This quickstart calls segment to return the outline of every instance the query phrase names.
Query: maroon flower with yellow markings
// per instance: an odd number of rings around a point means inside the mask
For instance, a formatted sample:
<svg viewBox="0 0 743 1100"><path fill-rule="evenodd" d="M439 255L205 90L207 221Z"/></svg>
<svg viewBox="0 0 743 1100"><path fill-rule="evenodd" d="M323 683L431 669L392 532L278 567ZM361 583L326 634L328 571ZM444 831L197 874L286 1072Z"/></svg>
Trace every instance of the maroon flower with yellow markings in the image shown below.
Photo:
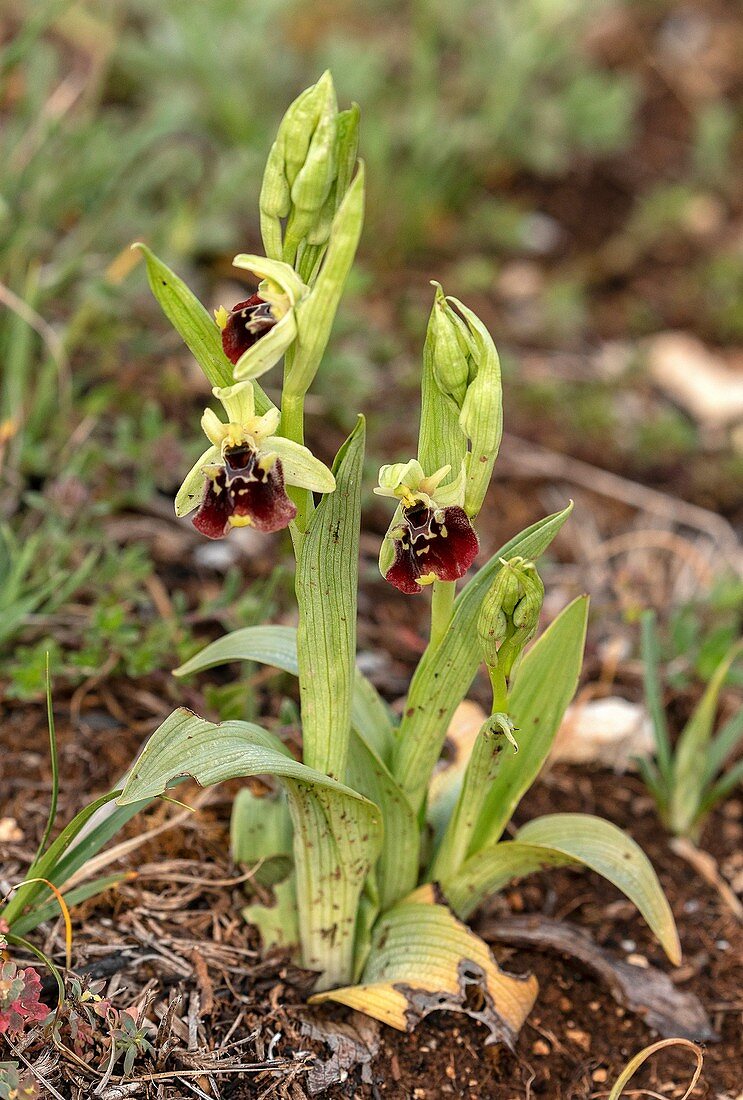
<svg viewBox="0 0 743 1100"><path fill-rule="evenodd" d="M380 495L398 498L399 505L384 541L380 558L380 568L387 581L406 594L416 594L433 581L455 581L464 575L473 563L479 550L477 536L464 509L459 504L446 504L434 496L440 483L450 473L450 467L446 466L426 479L418 461L414 460L408 463L382 467L376 492Z"/></svg>
<svg viewBox="0 0 743 1100"><path fill-rule="evenodd" d="M286 493L285 483L317 492L332 492L335 486L334 476L306 447L276 434L280 415L277 409L271 409L262 416L255 415L253 386L249 380L213 391L226 410L230 422L223 423L211 409L205 410L201 425L211 444L189 473L176 497L176 515L183 516L196 509L192 524L204 535L213 539L223 538L233 527L251 526L263 532L273 532L287 527L296 515L296 507Z"/></svg>
<svg viewBox="0 0 743 1100"><path fill-rule="evenodd" d="M222 350L234 369L233 375L236 382L258 377L277 364L298 337L297 316L296 309L309 293L309 289L290 265L280 261L249 254L240 254L233 259L235 266L248 272L259 280L257 291L228 310L222 305L215 312L215 320L220 331Z"/></svg>
<svg viewBox="0 0 743 1100"><path fill-rule="evenodd" d="M205 489L201 503L192 520L194 527L207 537L214 539L223 538L233 526L250 525L263 532L272 532L286 528L296 515L296 507L285 492L282 462L274 455L262 455L254 442L246 442L223 450L222 463L202 467L205 479Z"/></svg>
<svg viewBox="0 0 743 1100"><path fill-rule="evenodd" d="M274 315L271 304L263 299L256 293L249 298L236 304L226 316L221 332L222 346L225 354L233 365L238 362L247 350L276 325L278 320Z"/></svg>

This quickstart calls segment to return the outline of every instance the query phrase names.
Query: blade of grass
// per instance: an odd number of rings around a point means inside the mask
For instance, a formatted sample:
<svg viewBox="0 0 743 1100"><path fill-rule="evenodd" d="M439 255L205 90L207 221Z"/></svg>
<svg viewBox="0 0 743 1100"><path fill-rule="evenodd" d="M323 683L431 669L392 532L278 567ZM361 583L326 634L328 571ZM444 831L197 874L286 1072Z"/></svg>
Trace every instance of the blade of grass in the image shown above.
<svg viewBox="0 0 743 1100"><path fill-rule="evenodd" d="M59 875L59 864L62 857L80 831L96 811L118 797L121 791L113 791L92 802L73 818L44 853L29 867L28 878L55 880ZM27 906L31 904L43 889L43 884L34 882L17 890L2 912L2 916L11 926Z"/></svg>
<svg viewBox="0 0 743 1100"><path fill-rule="evenodd" d="M53 711L50 669L50 655L47 650L45 661L46 700L52 786L49 811L45 829L33 861L35 863L44 851L55 823L58 803L59 781L58 751Z"/></svg>
<svg viewBox="0 0 743 1100"><path fill-rule="evenodd" d="M608 1100L620 1100L625 1087L640 1067L651 1057L660 1050L673 1046L682 1046L692 1051L696 1059L696 1067L691 1081L681 1100L688 1100L700 1078L703 1066L703 1055L699 1046L689 1040L681 1038L669 1038L657 1042L646 1047L632 1058L620 1075L608 1096Z"/></svg>
<svg viewBox="0 0 743 1100"><path fill-rule="evenodd" d="M107 890L123 881L136 877L136 872L121 872L101 877L64 893L62 897L69 909ZM57 914L58 905L56 899L37 907L15 922L13 926L16 935L22 936L33 930L43 923L53 919Z"/></svg>
<svg viewBox="0 0 743 1100"><path fill-rule="evenodd" d="M47 886L54 895L56 902L60 909L65 927L65 935L66 965L69 970L71 966L72 932L72 927L70 914L68 906L62 894L56 886L46 878L27 878L13 889L19 889L26 885L37 883L41 883Z"/></svg>
<svg viewBox="0 0 743 1100"><path fill-rule="evenodd" d="M700 701L679 737L675 753L674 780L670 803L670 822L675 832L686 833L692 821L696 819L704 793L705 777L704 762L708 755L721 690L733 663L743 650L743 639L731 648L715 670Z"/></svg>
<svg viewBox="0 0 743 1100"><path fill-rule="evenodd" d="M653 728L658 769L665 784L669 784L671 780L672 759L669 733L662 694L662 687L659 674L660 656L655 613L649 609L641 617L641 646L645 697Z"/></svg>

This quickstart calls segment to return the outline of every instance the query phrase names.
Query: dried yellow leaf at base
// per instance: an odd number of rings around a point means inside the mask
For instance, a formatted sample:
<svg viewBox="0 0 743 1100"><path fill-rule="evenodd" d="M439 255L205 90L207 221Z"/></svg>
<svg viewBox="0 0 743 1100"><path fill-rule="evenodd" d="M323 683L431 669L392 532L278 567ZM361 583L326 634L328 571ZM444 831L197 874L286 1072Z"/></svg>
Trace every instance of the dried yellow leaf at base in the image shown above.
<svg viewBox="0 0 743 1100"><path fill-rule="evenodd" d="M535 1001L538 987L535 977L520 978L506 973L499 968L486 944L444 906L434 902L435 890L429 885L420 888L386 914L378 923L361 983L317 994L310 1001L315 1004L331 1000L367 1014L400 1031L411 1031L420 1020L433 1011L459 1011L481 1021L490 1031L488 1042L503 1041L512 1046Z"/></svg>

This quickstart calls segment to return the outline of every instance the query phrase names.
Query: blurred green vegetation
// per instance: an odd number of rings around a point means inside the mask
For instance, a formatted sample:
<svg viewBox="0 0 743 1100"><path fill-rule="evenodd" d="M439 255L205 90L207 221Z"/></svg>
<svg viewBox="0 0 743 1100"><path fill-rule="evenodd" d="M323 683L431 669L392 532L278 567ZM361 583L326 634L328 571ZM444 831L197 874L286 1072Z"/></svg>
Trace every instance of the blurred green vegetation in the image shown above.
<svg viewBox="0 0 743 1100"><path fill-rule="evenodd" d="M725 231L734 215L740 103L704 53L688 52L697 9L671 0L413 0L405 6L388 0L261 0L0 0L0 470L4 532L0 548L0 646L15 657L0 657L1 680L20 696L40 689L41 653L54 636L59 665L75 683L116 655L116 669L132 677L172 665L190 646L194 596L174 596L172 619L160 621L150 590L154 566L140 548L123 545L110 535L111 519L167 502L198 446L196 412L201 402L179 348L150 301L128 245L142 237L185 275L208 301L227 290L232 253L257 244L256 203L263 163L277 122L289 100L329 65L342 100L362 103L362 146L371 186L359 270L315 399L340 422L394 378L405 388L413 375L411 346L424 325L428 277L438 273L450 289L479 296L499 342L516 357L520 346L580 350L617 335L634 338L664 326L691 327L709 340L735 340L743 336L743 255ZM563 444L606 455L606 436L617 436L616 455L639 472L694 459L699 440L693 423L670 405L653 404L628 437L617 410L637 379L632 368L613 382L530 382L511 371L509 386L516 418L551 417ZM684 81L685 117L679 124L676 80ZM709 79L699 92L692 79L702 64ZM722 33L701 9L706 34Z"/></svg>

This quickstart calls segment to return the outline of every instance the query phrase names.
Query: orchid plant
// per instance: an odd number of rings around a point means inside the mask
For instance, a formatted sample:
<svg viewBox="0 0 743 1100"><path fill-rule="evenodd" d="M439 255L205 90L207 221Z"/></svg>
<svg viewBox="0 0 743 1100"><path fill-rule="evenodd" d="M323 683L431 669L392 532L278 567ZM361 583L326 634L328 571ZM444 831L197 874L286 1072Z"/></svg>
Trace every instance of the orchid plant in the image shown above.
<svg viewBox="0 0 743 1100"><path fill-rule="evenodd" d="M206 410L201 423L209 443L176 496L176 511L208 538L223 538L242 525L265 533L289 528L296 561L297 627L271 625L241 629L217 640L177 671L182 676L233 661L258 661L298 676L303 750L301 762L269 728L237 720L215 725L182 708L171 715L147 742L117 801L122 808L145 804L189 775L202 785L258 774L277 780L275 792L262 798L246 787L234 802L232 852L273 885L272 905L253 900L244 915L260 928L265 946L283 945L318 976L313 1001L339 1001L404 1030L435 1009L472 1011L490 1027L490 1038L512 1041L533 1005L537 981L505 974L465 921L486 897L512 880L552 866L587 866L606 877L635 903L675 964L681 955L673 917L650 863L635 843L609 822L584 814L556 814L531 821L504 839L513 811L540 771L579 678L588 600L577 598L535 642L544 590L535 564L569 516L570 506L517 534L456 591L480 552L475 522L485 500L502 434L501 380L497 351L483 322L465 305L436 286L424 351L418 455L381 468L377 490L394 508L380 551L380 573L405 598L430 599L431 638L412 679L400 722L355 663L364 422L361 416L328 470L304 443L304 400L322 360L364 221L364 169L357 161L358 108L338 112L332 79L327 73L290 106L270 152L260 198L260 221L266 256L238 255L234 265L258 281L254 293L212 317L172 270L141 243L153 294L203 370L223 411ZM491 716L449 762L441 760L451 720L483 663L493 686ZM283 385L275 406L258 381L283 360ZM471 986L482 992L475 1010Z"/></svg>

